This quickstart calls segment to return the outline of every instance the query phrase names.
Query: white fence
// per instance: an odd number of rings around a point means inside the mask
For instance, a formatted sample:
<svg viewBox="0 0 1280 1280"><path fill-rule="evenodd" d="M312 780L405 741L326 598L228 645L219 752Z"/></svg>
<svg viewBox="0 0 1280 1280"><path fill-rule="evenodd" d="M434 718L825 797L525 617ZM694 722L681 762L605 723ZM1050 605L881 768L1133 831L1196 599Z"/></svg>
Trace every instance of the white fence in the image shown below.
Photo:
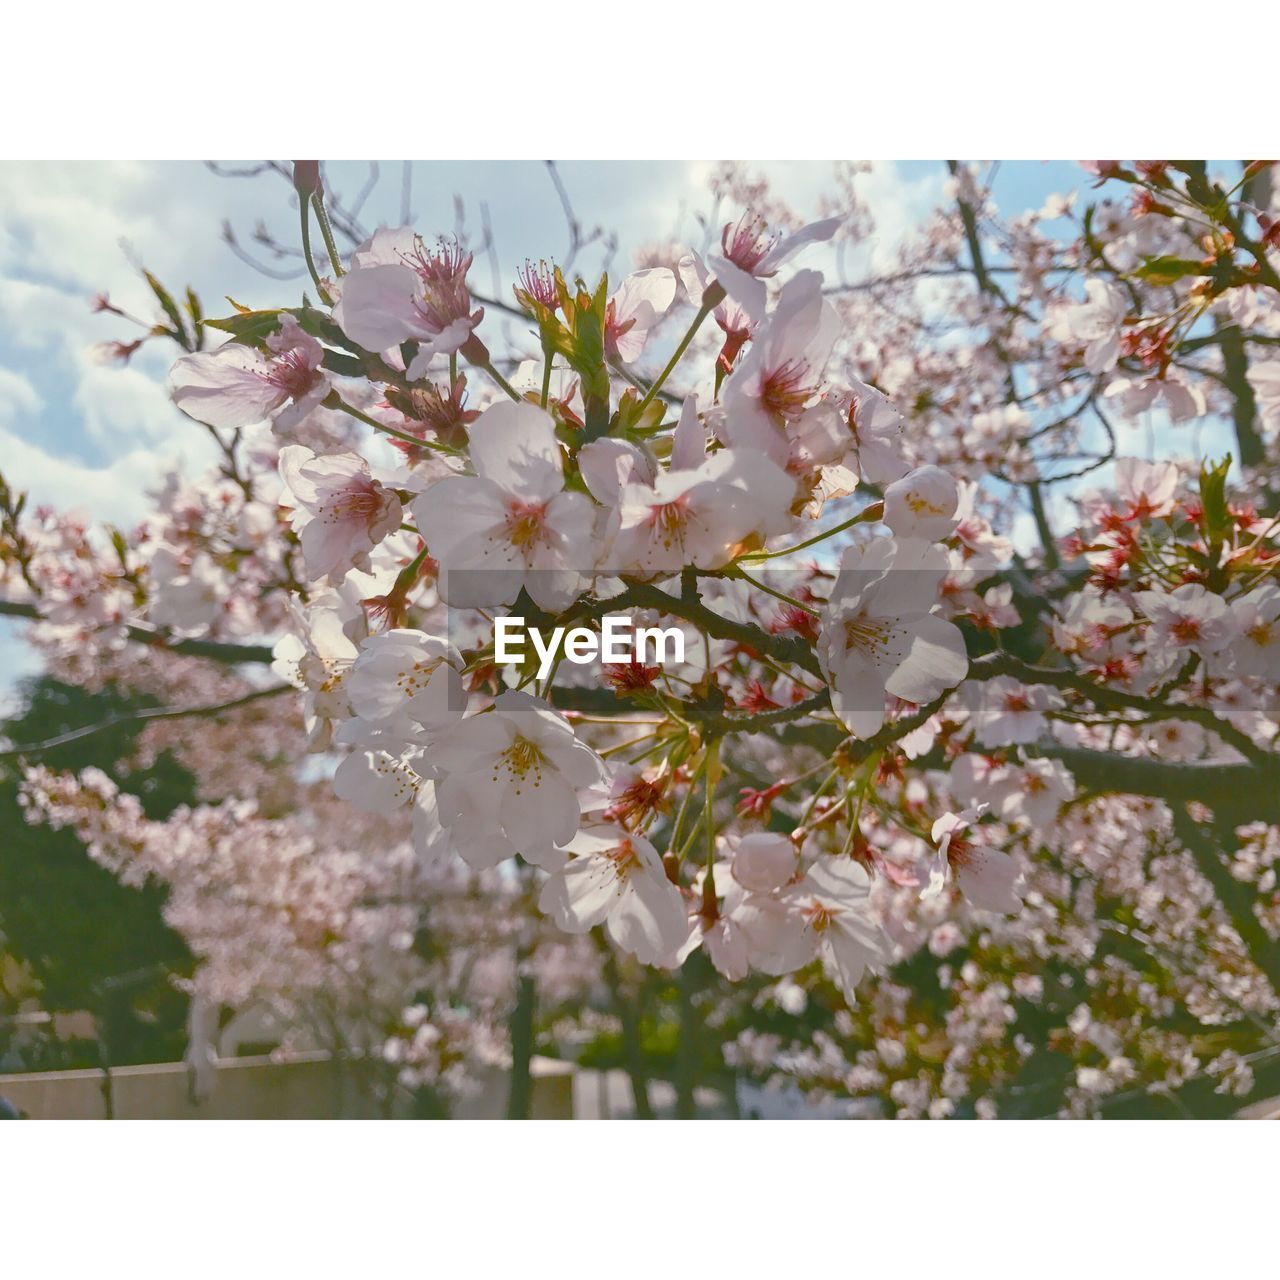
<svg viewBox="0 0 1280 1280"><path fill-rule="evenodd" d="M269 1057L222 1059L217 1063L209 1096L198 1102L191 1099L189 1069L182 1063L151 1064L95 1070L0 1075L0 1093L32 1119L277 1119L373 1119L386 1114L351 1071L322 1052L297 1054L282 1062ZM545 1058L533 1058L531 1116L540 1119L573 1118L574 1065ZM466 1099L456 1111L462 1119L495 1119L504 1116L509 1082L506 1073L494 1072L478 1095Z"/></svg>

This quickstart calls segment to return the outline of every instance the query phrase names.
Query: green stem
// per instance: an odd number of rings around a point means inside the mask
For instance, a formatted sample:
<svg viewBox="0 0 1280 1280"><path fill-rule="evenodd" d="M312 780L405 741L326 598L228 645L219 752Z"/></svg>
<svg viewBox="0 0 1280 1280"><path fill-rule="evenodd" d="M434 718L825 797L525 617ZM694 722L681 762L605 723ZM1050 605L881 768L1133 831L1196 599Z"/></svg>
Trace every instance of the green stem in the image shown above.
<svg viewBox="0 0 1280 1280"><path fill-rule="evenodd" d="M801 817L798 825L802 828L806 826L816 807L818 801L827 790L839 774L838 768L831 771L811 796Z"/></svg>
<svg viewBox="0 0 1280 1280"><path fill-rule="evenodd" d="M331 299L316 269L311 247L309 220L309 202L304 198L299 201L302 244L307 267L317 291L320 301L326 305L330 305Z"/></svg>
<svg viewBox="0 0 1280 1280"><path fill-rule="evenodd" d="M545 411L548 403L552 368L552 359L553 353L544 347L544 366L540 400L540 407Z"/></svg>
<svg viewBox="0 0 1280 1280"><path fill-rule="evenodd" d="M852 813L850 819L850 829L842 853L847 854L850 850L860 830L860 820L869 787L878 765L881 752L874 752L867 760L864 766L866 771L858 795L856 808Z"/></svg>
<svg viewBox="0 0 1280 1280"><path fill-rule="evenodd" d="M457 455L460 451L449 446L404 432L378 421L343 400L336 391L329 394L323 402L324 407L340 410L382 433L420 448L424 448L450 455Z"/></svg>
<svg viewBox="0 0 1280 1280"><path fill-rule="evenodd" d="M705 793L705 821L707 841L707 876L713 876L715 856L715 826L713 810L713 804L716 785L722 772L719 758L720 740L713 738L707 743L707 751Z"/></svg>
<svg viewBox="0 0 1280 1280"><path fill-rule="evenodd" d="M320 229L335 277L339 278L344 274L339 253L333 235L321 193L317 191L312 198L315 208Z"/></svg>
<svg viewBox="0 0 1280 1280"><path fill-rule="evenodd" d="M514 401L518 401L522 398L519 394L496 368L491 360L487 359L479 363L479 367L483 369L498 386Z"/></svg>
<svg viewBox="0 0 1280 1280"><path fill-rule="evenodd" d="M679 838L683 831L685 819L705 761L697 766L689 780L688 787L678 810L668 843L668 849L673 852L679 853Z"/></svg>
<svg viewBox="0 0 1280 1280"><path fill-rule="evenodd" d="M636 410L636 417L639 418L658 393L681 359L699 329L716 304L708 304L705 299L691 325L662 371L641 400Z"/></svg>
<svg viewBox="0 0 1280 1280"><path fill-rule="evenodd" d="M754 578L739 567L736 567L736 572L733 576L739 577L757 589L775 598L787 603L816 617L821 616L819 610L813 608L784 593L775 590Z"/></svg>
<svg viewBox="0 0 1280 1280"><path fill-rule="evenodd" d="M785 556L805 549L859 524L880 518L883 513L883 503L874 503L852 518L796 545L778 550L749 553L740 559L750 561L764 560Z"/></svg>

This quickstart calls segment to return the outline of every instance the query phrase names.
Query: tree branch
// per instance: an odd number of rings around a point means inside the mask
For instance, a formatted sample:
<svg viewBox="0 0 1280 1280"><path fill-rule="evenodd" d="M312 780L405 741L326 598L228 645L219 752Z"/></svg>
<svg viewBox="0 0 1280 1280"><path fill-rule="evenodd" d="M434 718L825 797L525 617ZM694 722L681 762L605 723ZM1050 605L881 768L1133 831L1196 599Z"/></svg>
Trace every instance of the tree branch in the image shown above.
<svg viewBox="0 0 1280 1280"><path fill-rule="evenodd" d="M158 630L131 622L124 627L129 639L179 655L208 658L228 664L249 663L270 664L274 659L272 649L266 646L241 644L203 639L175 639ZM0 600L0 615L40 620L41 616L35 605L29 603Z"/></svg>
<svg viewBox="0 0 1280 1280"><path fill-rule="evenodd" d="M1175 802L1170 806L1175 834L1210 884L1252 960L1266 975L1274 992L1280 998L1280 947L1263 926L1254 911L1254 895L1231 874L1218 849L1201 827L1190 818L1183 804Z"/></svg>
<svg viewBox="0 0 1280 1280"><path fill-rule="evenodd" d="M184 718L211 718L282 693L295 691L291 685L280 685L254 691L226 702L188 707L170 707L148 708L111 716L101 721L72 730L40 742L24 744L0 751L0 761L40 755L57 748L124 724Z"/></svg>
<svg viewBox="0 0 1280 1280"><path fill-rule="evenodd" d="M1035 666L1004 652L986 654L972 663L968 679L985 680L1001 675L1013 676L1025 683L1044 685L1081 694L1103 710L1136 710L1153 720L1183 720L1206 728L1257 766L1273 771L1280 767L1280 756L1259 747L1245 734L1228 722L1220 719L1206 708L1172 703L1163 698L1148 698L1099 685L1083 676L1064 668L1044 668Z"/></svg>

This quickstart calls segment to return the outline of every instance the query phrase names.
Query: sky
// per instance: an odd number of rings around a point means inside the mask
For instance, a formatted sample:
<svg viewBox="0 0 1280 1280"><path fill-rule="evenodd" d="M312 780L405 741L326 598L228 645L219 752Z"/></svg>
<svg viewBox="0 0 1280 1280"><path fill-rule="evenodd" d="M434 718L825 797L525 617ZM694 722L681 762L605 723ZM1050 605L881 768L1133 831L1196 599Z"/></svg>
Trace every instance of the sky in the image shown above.
<svg viewBox="0 0 1280 1280"><path fill-rule="evenodd" d="M137 271L141 262L175 292L192 285L211 316L228 312L225 294L250 307L278 305L297 296L305 283L270 280L238 258L220 235L226 219L246 242L260 220L289 245L299 241L288 187L276 176L224 177L198 162L0 163L0 470L35 503L44 502L128 527L146 510L146 494L175 466L196 474L213 461L209 440L171 406L163 385L175 349L159 342L144 346L128 366L105 363L95 353L96 344L133 335L117 317L92 313L91 298L103 292L127 311L151 320L157 309ZM513 270L527 257L565 256L568 235L559 197L542 161L415 162L409 199L414 225L427 236L455 229L460 210L471 238L478 238L484 209L502 271L501 296L508 297ZM600 225L618 236L613 273L629 268L638 247L673 235L700 249L705 233L696 216L710 208L707 184L713 163L687 161L562 162L558 170L585 232ZM942 199L946 173L942 162L878 163L859 185L879 230L850 268L871 265ZM1003 211L1039 208L1050 193L1082 188L1087 180L1078 166L1061 162L1010 162L999 167L993 192ZM753 163L770 178L777 193L802 213L814 214L820 193L830 187L831 165L806 162ZM403 164L386 161L361 216L367 225L401 223ZM0 619L0 693L37 664L18 640L14 621ZM351 198L368 176L367 164L339 163L326 169L330 187ZM574 264L581 270L600 267L603 253L598 241ZM487 260L473 268L478 288L495 293Z"/></svg>

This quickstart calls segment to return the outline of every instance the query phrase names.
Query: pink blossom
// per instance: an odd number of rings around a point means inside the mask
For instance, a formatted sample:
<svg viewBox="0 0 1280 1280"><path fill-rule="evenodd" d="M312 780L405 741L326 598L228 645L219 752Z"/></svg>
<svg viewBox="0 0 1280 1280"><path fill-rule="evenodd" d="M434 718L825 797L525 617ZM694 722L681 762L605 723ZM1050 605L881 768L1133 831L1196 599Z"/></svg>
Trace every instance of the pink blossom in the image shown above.
<svg viewBox="0 0 1280 1280"><path fill-rule="evenodd" d="M708 255L707 264L728 294L740 304L749 317L757 321L764 317L767 296L765 281L773 277L781 266L808 244L831 239L840 226L840 218L830 218L811 223L791 234L770 234L762 219L747 210L735 224L725 224L721 238L721 253Z"/></svg>
<svg viewBox="0 0 1280 1280"><path fill-rule="evenodd" d="M278 330L267 339L267 354L236 342L225 343L214 352L200 352L179 357L170 374L170 391L176 406L197 420L222 429L243 428L273 417L277 430L288 431L302 421L329 393L330 381L322 366L324 350L318 341L301 330L293 316L285 314Z"/></svg>
<svg viewBox="0 0 1280 1280"><path fill-rule="evenodd" d="M529 403L502 402L489 407L469 429L470 454L476 475L447 477L433 484L411 504L416 523L441 571L441 592L452 605L463 607L510 604L523 587L542 608L563 609L581 592L595 557L592 502L585 494L565 490L561 453L551 417Z"/></svg>
<svg viewBox="0 0 1280 1280"><path fill-rule="evenodd" d="M291 524L301 543L308 574L313 579L339 583L353 567L368 569L370 552L401 524L402 514L399 497L372 478L368 463L356 453L317 456L304 446L290 445L280 451L280 472L293 506Z"/></svg>
<svg viewBox="0 0 1280 1280"><path fill-rule="evenodd" d="M762 451L783 467L790 453L787 437L788 426L799 418L821 390L823 374L838 332L838 318L821 293L822 275L804 270L786 283L775 308L764 323L745 356L725 382L723 392L726 437L731 445L745 445Z"/></svg>
<svg viewBox="0 0 1280 1280"><path fill-rule="evenodd" d="M608 300L605 335L606 351L610 358L629 364L637 360L642 353L650 331L662 320L674 301L676 289L675 273L665 268L652 268L633 273L624 279L618 289Z"/></svg>

